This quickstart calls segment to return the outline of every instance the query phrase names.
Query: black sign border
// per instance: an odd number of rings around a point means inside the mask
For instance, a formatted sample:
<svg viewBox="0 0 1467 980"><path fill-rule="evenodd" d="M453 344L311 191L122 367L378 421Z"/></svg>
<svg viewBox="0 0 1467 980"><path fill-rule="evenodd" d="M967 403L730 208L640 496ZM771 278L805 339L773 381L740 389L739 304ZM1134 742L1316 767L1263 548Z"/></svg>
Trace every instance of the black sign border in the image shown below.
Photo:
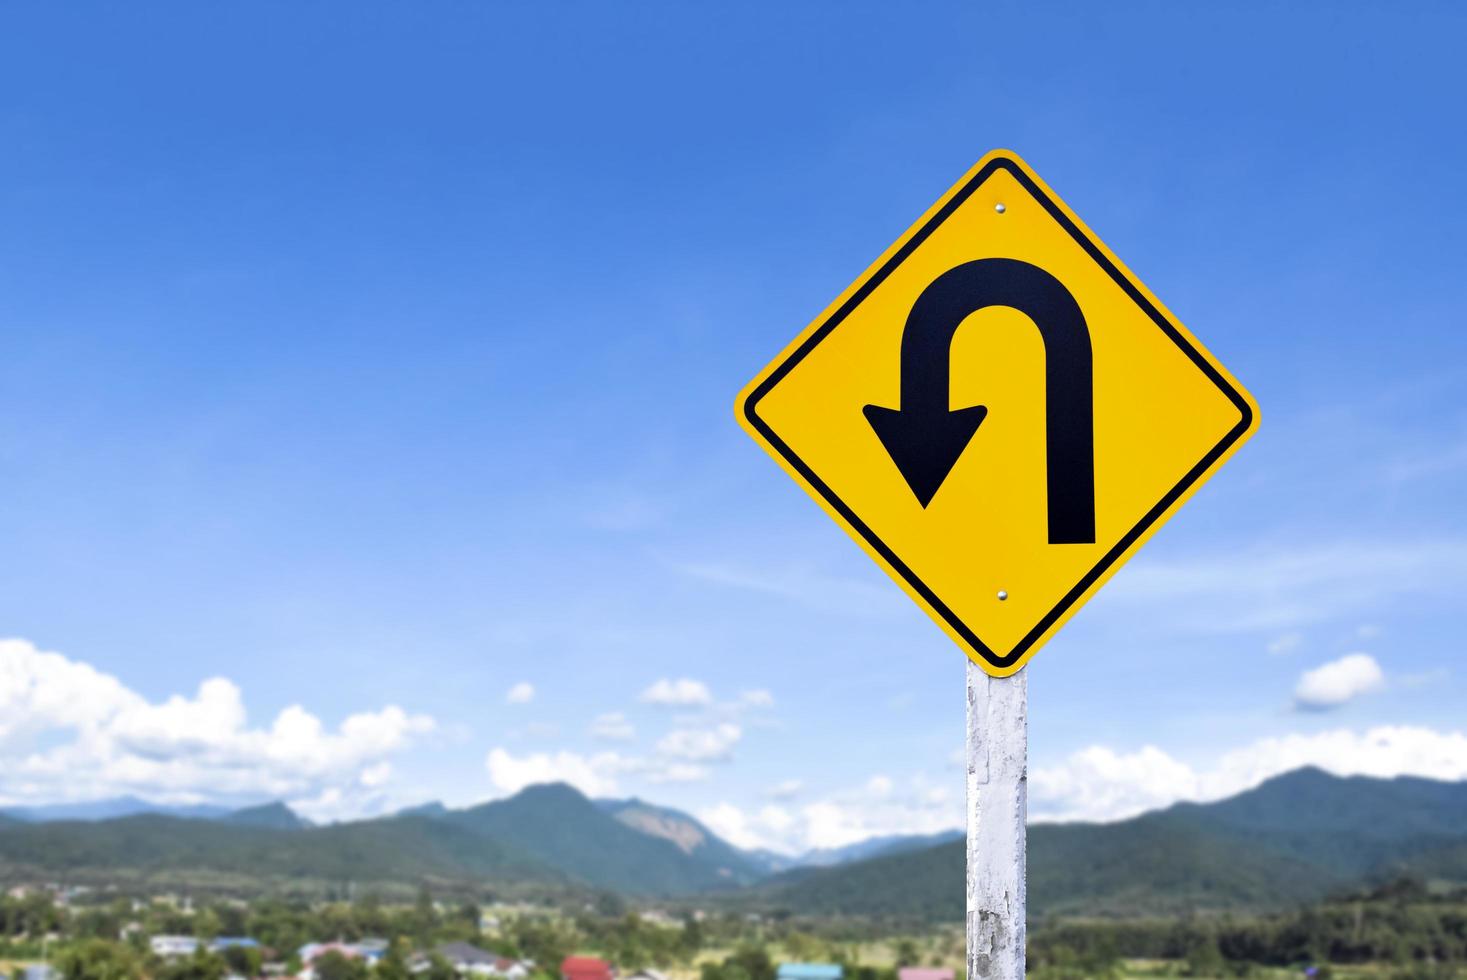
<svg viewBox="0 0 1467 980"><path fill-rule="evenodd" d="M1085 593L1102 576L1253 426L1253 408L1243 394L1157 309L1137 287L1013 159L995 157L969 180L744 400L742 411L750 425L805 479L969 647L995 668L1007 669L1020 660ZM757 404L959 207L999 169L1010 173L1048 213L1228 398L1240 412L1240 421L1075 585L1007 655L1000 656L988 647L814 472L757 414Z"/></svg>

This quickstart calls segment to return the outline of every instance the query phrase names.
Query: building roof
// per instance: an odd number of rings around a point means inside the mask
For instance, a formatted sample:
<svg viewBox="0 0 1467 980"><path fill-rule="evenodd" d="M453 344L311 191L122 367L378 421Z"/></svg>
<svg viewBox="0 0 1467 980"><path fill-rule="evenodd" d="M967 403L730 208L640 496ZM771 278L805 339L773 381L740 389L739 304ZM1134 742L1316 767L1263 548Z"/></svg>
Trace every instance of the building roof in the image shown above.
<svg viewBox="0 0 1467 980"><path fill-rule="evenodd" d="M605 961L595 957L569 956L561 963L561 971L564 976L580 978L606 978L612 976L611 966Z"/></svg>
<svg viewBox="0 0 1467 980"><path fill-rule="evenodd" d="M309 943L301 947L298 953L301 960L308 963L329 952L336 952L349 959L361 958L363 954L360 950L349 944L338 942L328 942L324 943Z"/></svg>
<svg viewBox="0 0 1467 980"><path fill-rule="evenodd" d="M780 980L841 980L843 973L843 969L839 964L819 963L783 963L778 966L777 975Z"/></svg>
<svg viewBox="0 0 1467 980"><path fill-rule="evenodd" d="M496 954L484 950L465 942L447 942L439 945L435 948L436 952L445 959L453 963L462 963L488 965L496 965L501 958Z"/></svg>

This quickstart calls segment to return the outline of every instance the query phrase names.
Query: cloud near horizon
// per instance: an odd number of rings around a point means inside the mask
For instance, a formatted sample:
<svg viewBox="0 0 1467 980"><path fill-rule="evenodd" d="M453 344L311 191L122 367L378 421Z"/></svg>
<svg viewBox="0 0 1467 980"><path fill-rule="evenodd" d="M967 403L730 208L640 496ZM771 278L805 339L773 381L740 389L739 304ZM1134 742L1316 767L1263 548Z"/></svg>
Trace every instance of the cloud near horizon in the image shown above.
<svg viewBox="0 0 1467 980"><path fill-rule="evenodd" d="M22 640L0 640L0 805L52 804L134 794L161 803L248 803L279 798L315 821L362 817L396 806L394 758L437 730L433 718L392 705L350 715L332 729L302 705L287 705L267 724L251 724L240 688L225 677L206 678L193 693L152 702L106 672ZM1130 751L1097 744L1030 771L1030 812L1032 820L1117 820L1183 800L1210 801L1244 791L1272 776L1313 765L1339 775L1418 776L1447 780L1467 780L1467 733L1404 724L1263 737L1222 753L1203 765L1190 764L1153 745ZM792 852L843 845L882 833L934 833L963 825L961 783L945 772L935 777L874 772L844 791L813 795L798 778L784 778L747 805L717 797L697 811L709 826L738 845ZM483 758L489 781L500 795L537 783L564 781L592 796L617 795L628 780L654 786L711 781L717 766L730 764L746 729L712 715L701 726L676 722L646 753L490 750ZM1369 656L1353 654L1304 674L1298 697L1320 703L1339 703L1379 682L1357 659ZM595 718L591 732L615 739L634 734L625 714L610 712ZM667 681L669 691L693 691L685 682Z"/></svg>
<svg viewBox="0 0 1467 980"><path fill-rule="evenodd" d="M1310 765L1340 776L1362 775L1383 778L1408 775L1452 781L1467 779L1467 734L1410 726L1379 726L1360 732L1343 729L1308 735L1291 735L1261 739L1222 754L1207 768L1195 768L1150 745L1129 753L1092 745L1054 765L1035 767L1030 774L1029 810L1031 823L1066 821L1112 822L1183 801L1209 802L1249 790L1269 778ZM710 828L741 848L765 848L785 854L842 846L875 836L895 834L931 834L964 826L963 798L949 780L935 781L920 773L904 781L874 774L862 786L794 807L777 798L760 806L742 807L726 800L699 810L698 815Z"/></svg>
<svg viewBox="0 0 1467 980"><path fill-rule="evenodd" d="M0 639L0 804L65 802L134 794L165 803L280 799L314 820L373 810L393 770L388 759L437 728L433 718L392 705L347 716L333 732L301 704L280 710L269 727L250 727L241 689L224 676L204 679L192 696L175 694L160 703L151 702L111 675L58 653L43 651L25 639Z"/></svg>
<svg viewBox="0 0 1467 980"><path fill-rule="evenodd" d="M1105 821L1122 819L1181 801L1211 801L1243 792L1272 777L1310 765L1340 776L1369 776L1383 778L1407 775L1453 781L1467 779L1467 731L1442 732L1420 726L1376 726L1361 732L1346 729L1263 738L1225 753L1207 768L1194 768L1152 745L1127 753L1096 745L1075 753L1057 765L1037 767L1030 774L1030 817L1033 822L1074 820Z"/></svg>

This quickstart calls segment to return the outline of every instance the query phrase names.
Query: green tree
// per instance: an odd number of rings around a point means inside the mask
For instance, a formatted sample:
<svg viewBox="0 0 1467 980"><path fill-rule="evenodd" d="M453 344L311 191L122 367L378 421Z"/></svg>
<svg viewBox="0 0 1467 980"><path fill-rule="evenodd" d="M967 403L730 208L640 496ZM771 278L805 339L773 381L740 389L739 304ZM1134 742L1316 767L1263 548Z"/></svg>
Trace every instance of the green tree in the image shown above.
<svg viewBox="0 0 1467 980"><path fill-rule="evenodd" d="M154 980L222 980L228 970L223 957L199 944L190 956L173 959L164 962L152 975Z"/></svg>
<svg viewBox="0 0 1467 980"><path fill-rule="evenodd" d="M422 980L456 980L456 974L451 964L443 956L434 953L430 955L427 969L419 973L418 977Z"/></svg>
<svg viewBox="0 0 1467 980"><path fill-rule="evenodd" d="M784 939L784 944L790 955L795 961L812 962L822 960L826 958L827 943L814 936L803 932L793 931Z"/></svg>
<svg viewBox="0 0 1467 980"><path fill-rule="evenodd" d="M143 976L142 962L135 952L123 944L103 939L92 939L68 947L62 950L55 960L55 965L64 980L140 980Z"/></svg>
<svg viewBox="0 0 1467 980"><path fill-rule="evenodd" d="M766 950L760 947L745 946L737 950L725 960L725 968L732 967L737 968L749 980L774 980L775 968Z"/></svg>
<svg viewBox="0 0 1467 980"><path fill-rule="evenodd" d="M1209 935L1198 937L1186 954L1186 976L1198 978L1217 978L1225 975L1225 963L1215 936Z"/></svg>
<svg viewBox="0 0 1467 980"><path fill-rule="evenodd" d="M222 925L220 917L216 911L211 908L206 908L197 913L194 918L192 934L199 939L206 942L218 937L221 933Z"/></svg>
<svg viewBox="0 0 1467 980"><path fill-rule="evenodd" d="M337 950L332 949L318 956L313 962L315 973L319 980L367 980L368 972L366 965L360 958L349 957Z"/></svg>
<svg viewBox="0 0 1467 980"><path fill-rule="evenodd" d="M701 923L694 917L688 916L684 921L678 940L679 954L685 960L690 961L701 951L705 943L704 931Z"/></svg>
<svg viewBox="0 0 1467 980"><path fill-rule="evenodd" d="M255 977L260 975L262 964L262 957L258 948L243 946L227 946L221 954L227 968L228 972L247 977Z"/></svg>
<svg viewBox="0 0 1467 980"><path fill-rule="evenodd" d="M413 913L413 935L420 946L426 947L432 943L437 925L437 912L431 893L425 884L419 890Z"/></svg>
<svg viewBox="0 0 1467 980"><path fill-rule="evenodd" d="M411 975L407 965L407 950L404 942L399 939L392 942L386 953L373 969L374 980L410 980Z"/></svg>

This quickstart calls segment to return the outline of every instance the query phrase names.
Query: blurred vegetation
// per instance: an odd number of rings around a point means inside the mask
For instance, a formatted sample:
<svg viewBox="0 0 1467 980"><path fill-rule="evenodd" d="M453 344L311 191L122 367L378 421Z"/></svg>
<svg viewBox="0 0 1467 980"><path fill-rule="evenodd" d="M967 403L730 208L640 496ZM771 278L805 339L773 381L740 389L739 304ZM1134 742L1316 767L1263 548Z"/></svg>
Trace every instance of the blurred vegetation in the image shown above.
<svg viewBox="0 0 1467 980"><path fill-rule="evenodd" d="M536 964L536 980L553 980L565 955L602 955L626 974L648 967L668 972L677 980L774 980L776 964L784 960L837 962L845 966L847 980L895 980L899 965L950 966L962 977L961 929L948 925L903 925L890 918L818 918L662 909L648 916L613 894L565 907L482 905L454 894L436 896L424 886L413 901L390 903L370 892L351 901L311 902L301 899L170 901L102 893L75 894L64 905L43 891L0 897L0 961L50 960L63 980L216 980L260 976L267 960L291 976L302 967L295 951L308 942L386 940L389 949L377 965L331 952L315 961L317 980L454 980L452 968L432 952L439 943L461 941ZM1467 980L1467 891L1405 879L1273 915L1197 914L1171 918L1047 918L1030 923L1029 973L1040 980L1119 980L1123 977L1256 978L1311 977L1315 980ZM196 937L202 946L189 956L161 960L149 951L148 937L167 934ZM201 944L217 936L250 936L262 945L210 951Z"/></svg>

